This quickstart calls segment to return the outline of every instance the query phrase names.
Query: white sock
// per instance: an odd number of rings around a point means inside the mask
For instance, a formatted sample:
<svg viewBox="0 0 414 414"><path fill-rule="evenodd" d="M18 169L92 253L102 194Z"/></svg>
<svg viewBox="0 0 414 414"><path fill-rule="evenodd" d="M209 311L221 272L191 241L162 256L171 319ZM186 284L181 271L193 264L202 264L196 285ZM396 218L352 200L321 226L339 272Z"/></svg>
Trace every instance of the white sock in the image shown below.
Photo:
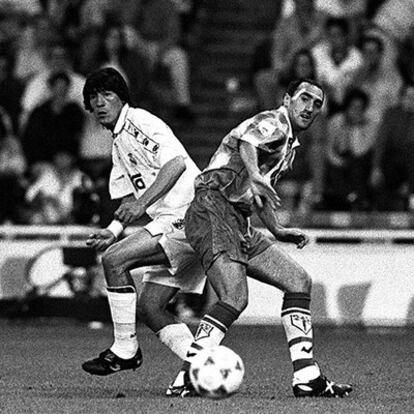
<svg viewBox="0 0 414 414"><path fill-rule="evenodd" d="M298 383L306 383L319 377L321 374L320 370L317 364L313 364L315 365L308 366L294 372L293 385L297 384Z"/></svg>
<svg viewBox="0 0 414 414"><path fill-rule="evenodd" d="M127 287L132 289L130 291L121 293L113 291L117 288L111 288L107 292L114 330L114 342L110 349L119 357L123 359L129 359L134 356L139 346L136 334L136 293L134 288L130 286Z"/></svg>
<svg viewBox="0 0 414 414"><path fill-rule="evenodd" d="M183 323L176 324L171 324L166 326L156 333L161 342L164 344L181 359L184 360L186 356L187 351L194 339L193 335L187 325Z"/></svg>
<svg viewBox="0 0 414 414"><path fill-rule="evenodd" d="M181 370L177 375L177 376L174 380L171 385L173 387L180 387L184 386L185 382L184 380L184 376L186 372L187 371Z"/></svg>

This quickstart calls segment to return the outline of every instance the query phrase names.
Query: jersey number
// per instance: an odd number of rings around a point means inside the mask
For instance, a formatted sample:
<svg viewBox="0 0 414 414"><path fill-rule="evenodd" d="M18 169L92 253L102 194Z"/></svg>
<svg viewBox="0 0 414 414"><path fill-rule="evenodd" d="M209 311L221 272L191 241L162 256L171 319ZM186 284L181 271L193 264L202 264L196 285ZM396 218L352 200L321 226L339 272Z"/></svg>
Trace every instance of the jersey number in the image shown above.
<svg viewBox="0 0 414 414"><path fill-rule="evenodd" d="M135 188L135 189L140 190L147 188L140 172L136 174L130 177L130 178Z"/></svg>

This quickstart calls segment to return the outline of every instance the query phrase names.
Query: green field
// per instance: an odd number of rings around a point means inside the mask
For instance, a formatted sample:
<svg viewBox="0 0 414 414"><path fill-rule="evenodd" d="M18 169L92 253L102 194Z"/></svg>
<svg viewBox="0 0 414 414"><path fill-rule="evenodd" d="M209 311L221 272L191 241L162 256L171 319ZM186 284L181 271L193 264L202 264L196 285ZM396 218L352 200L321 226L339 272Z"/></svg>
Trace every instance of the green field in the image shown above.
<svg viewBox="0 0 414 414"><path fill-rule="evenodd" d="M349 329L315 327L315 354L327 376L339 381L350 381L356 389L349 397L342 399L295 399L291 392L291 366L288 360L288 352L281 327L234 325L224 343L240 354L245 362L246 376L239 393L225 400L215 401L200 398L172 399L164 396L165 390L181 363L146 327L140 326L138 332L144 354L144 362L139 370L125 372L102 378L90 376L81 370L80 365L84 360L95 356L111 343L111 328L108 324L98 330L92 330L84 323L63 319L0 320L1 333L0 414L34 413L196 413L281 413L285 414L310 413L413 413L414 360L413 353L414 329L375 331L370 332L361 328Z"/></svg>

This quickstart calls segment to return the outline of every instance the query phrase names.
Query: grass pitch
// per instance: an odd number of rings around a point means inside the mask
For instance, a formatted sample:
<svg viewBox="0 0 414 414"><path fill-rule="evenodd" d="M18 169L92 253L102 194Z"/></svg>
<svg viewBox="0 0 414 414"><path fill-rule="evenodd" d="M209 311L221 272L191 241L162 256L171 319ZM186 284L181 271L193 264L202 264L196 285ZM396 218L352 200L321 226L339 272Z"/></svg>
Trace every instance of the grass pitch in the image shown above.
<svg viewBox="0 0 414 414"><path fill-rule="evenodd" d="M1 335L0 414L39 413L103 414L110 413L190 413L198 414L223 413L281 413L286 414L311 413L412 413L414 359L413 355L414 329L392 330L339 329L314 327L315 355L326 375L334 380L351 382L356 389L349 397L342 399L294 399L290 385L292 372L282 327L234 325L224 343L242 356L246 367L245 381L237 394L225 400L216 401L199 398L178 399L165 397L164 392L180 366L180 361L144 326L139 327L138 334L144 354L144 362L139 370L123 372L106 377L94 377L82 371L81 364L84 360L94 357L112 343L112 331L109 324L98 330L89 329L87 324L64 319L0 321Z"/></svg>

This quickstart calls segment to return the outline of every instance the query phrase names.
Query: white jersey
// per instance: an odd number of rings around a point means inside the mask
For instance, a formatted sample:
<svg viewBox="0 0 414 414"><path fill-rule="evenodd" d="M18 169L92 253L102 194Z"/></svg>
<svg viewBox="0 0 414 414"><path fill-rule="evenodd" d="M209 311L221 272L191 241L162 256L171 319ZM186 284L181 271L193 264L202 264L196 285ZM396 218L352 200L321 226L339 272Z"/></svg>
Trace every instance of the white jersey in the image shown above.
<svg viewBox="0 0 414 414"><path fill-rule="evenodd" d="M172 215L183 219L186 210L194 195L194 179L201 172L167 124L147 111L139 108L133 108L126 104L122 109L120 116L115 126L113 133L114 140L112 150L113 167L111 173L109 187L111 198L116 199L132 194L138 199L154 182L161 168L170 160L180 155L185 158L186 170L167 194L162 197L149 207L146 212L153 219L162 215Z"/></svg>

